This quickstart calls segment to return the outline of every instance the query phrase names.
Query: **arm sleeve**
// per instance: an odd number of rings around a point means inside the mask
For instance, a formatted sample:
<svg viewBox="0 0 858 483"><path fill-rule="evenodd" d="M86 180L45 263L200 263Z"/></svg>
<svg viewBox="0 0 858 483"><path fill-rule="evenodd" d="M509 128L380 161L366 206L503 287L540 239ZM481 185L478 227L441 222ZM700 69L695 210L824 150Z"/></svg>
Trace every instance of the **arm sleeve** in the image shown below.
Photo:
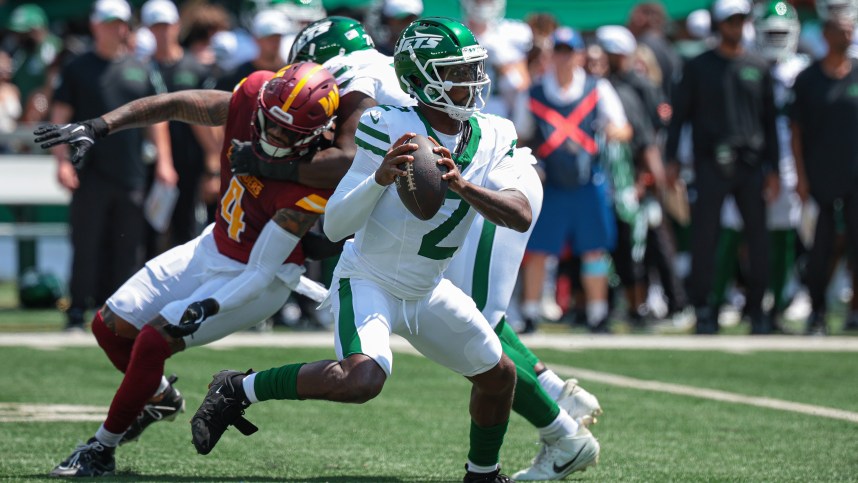
<svg viewBox="0 0 858 483"><path fill-rule="evenodd" d="M332 241L337 241L355 233L364 225L387 187L379 185L375 180L375 172L380 165L390 145L387 127L380 110L373 108L364 112L355 136L357 147L357 153L349 170L340 182L327 204L324 222L324 231Z"/></svg>
<svg viewBox="0 0 858 483"><path fill-rule="evenodd" d="M257 297L270 284L283 263L300 241L299 237L287 231L272 220L269 219L252 248L247 265L243 272L215 292L212 296L219 304L221 312L234 309L250 302Z"/></svg>
<svg viewBox="0 0 858 483"><path fill-rule="evenodd" d="M597 108L601 126L609 123L618 127L624 127L628 122L623 106L616 91L606 79L600 79L597 85L599 100Z"/></svg>

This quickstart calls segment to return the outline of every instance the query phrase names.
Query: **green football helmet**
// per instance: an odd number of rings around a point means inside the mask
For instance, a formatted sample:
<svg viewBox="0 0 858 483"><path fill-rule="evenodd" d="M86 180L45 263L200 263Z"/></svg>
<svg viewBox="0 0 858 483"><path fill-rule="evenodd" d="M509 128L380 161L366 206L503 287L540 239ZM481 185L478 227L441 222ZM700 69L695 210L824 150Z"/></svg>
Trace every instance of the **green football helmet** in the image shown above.
<svg viewBox="0 0 858 483"><path fill-rule="evenodd" d="M776 0L768 3L759 5L754 14L755 42L759 53L769 61L778 61L796 53L800 30L800 23L796 9L784 0Z"/></svg>
<svg viewBox="0 0 858 483"><path fill-rule="evenodd" d="M351 18L338 16L332 16L313 22L300 31L297 35L290 52L288 63L303 62L309 61L321 64L336 56L351 52L373 48L374 44L372 38L368 35L360 22Z"/></svg>
<svg viewBox="0 0 858 483"><path fill-rule="evenodd" d="M486 102L481 93L490 83L485 67L487 52L477 41L471 31L460 22L447 17L428 17L417 20L404 29L396 43L394 51L394 67L402 89L416 98L425 105L445 112L452 118L464 121L483 108ZM456 87L467 87L470 95L464 102L458 104L449 97L449 91Z"/></svg>

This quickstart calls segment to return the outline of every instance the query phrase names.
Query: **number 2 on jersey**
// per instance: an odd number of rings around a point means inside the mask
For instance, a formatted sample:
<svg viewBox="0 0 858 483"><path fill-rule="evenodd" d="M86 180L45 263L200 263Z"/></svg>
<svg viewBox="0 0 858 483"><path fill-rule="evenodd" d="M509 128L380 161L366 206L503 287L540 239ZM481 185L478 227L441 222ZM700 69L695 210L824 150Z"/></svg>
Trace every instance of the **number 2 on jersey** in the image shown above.
<svg viewBox="0 0 858 483"><path fill-rule="evenodd" d="M434 229L427 233L422 239L420 247L418 251L418 255L435 260L443 260L452 257L455 253L458 247L446 247L437 245L448 236L458 225L463 219L471 206L467 203L461 201L458 207L450 216L450 217Z"/></svg>
<svg viewBox="0 0 858 483"><path fill-rule="evenodd" d="M221 216L228 224L227 232L229 237L237 242L240 242L240 236L245 229L246 225L244 221L244 212L241 206L241 201L246 188L234 177L230 180L230 184L221 201Z"/></svg>

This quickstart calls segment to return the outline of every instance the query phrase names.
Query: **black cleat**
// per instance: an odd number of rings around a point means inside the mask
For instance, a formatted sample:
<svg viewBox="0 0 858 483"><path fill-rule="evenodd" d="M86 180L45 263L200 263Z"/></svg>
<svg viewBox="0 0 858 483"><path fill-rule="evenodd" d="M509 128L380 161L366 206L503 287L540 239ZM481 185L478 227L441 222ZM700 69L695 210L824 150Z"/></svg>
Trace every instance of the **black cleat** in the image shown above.
<svg viewBox="0 0 858 483"><path fill-rule="evenodd" d="M114 448L105 446L94 437L83 444L79 444L68 458L58 465L51 471L50 475L56 477L94 477L111 475L115 471Z"/></svg>
<svg viewBox="0 0 858 483"><path fill-rule="evenodd" d="M513 480L509 477L500 473L500 468L490 473L477 473L468 471L468 466L466 463L465 468L467 472L463 479L463 483L513 483Z"/></svg>
<svg viewBox="0 0 858 483"><path fill-rule="evenodd" d="M812 312L809 317L806 324L805 335L818 335L823 336L828 335L828 330L825 315L822 313Z"/></svg>
<svg viewBox="0 0 858 483"><path fill-rule="evenodd" d="M143 410L135 421L124 434L118 445L120 445L137 440L145 429L153 423L160 421L173 421L179 413L185 412L185 401L181 394L173 385L177 381L178 377L174 374L168 377L170 385L164 393L163 399L156 403L147 403Z"/></svg>
<svg viewBox="0 0 858 483"><path fill-rule="evenodd" d="M256 432L258 428L243 417L244 411L251 403L247 398L242 386L242 381L246 375L251 374L252 370L243 373L232 370L223 370L213 376L213 380L209 385L209 390L203 402L191 420L193 443L198 453L205 455L210 453L228 427L232 425L241 433L248 436Z"/></svg>

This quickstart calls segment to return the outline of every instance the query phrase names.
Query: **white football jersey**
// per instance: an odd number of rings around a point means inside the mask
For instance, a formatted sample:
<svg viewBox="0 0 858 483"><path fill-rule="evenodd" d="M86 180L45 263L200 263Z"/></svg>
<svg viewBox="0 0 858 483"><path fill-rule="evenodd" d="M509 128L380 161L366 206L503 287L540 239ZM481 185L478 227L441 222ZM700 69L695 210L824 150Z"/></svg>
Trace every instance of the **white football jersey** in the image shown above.
<svg viewBox="0 0 858 483"><path fill-rule="evenodd" d="M519 170L516 174L517 184L530 203L532 214L532 222L530 228L523 233L507 228L499 227L477 215L468 233L461 249L453 258L443 276L472 297L481 311L494 329L505 314L513 294L519 270L531 232L541 211L543 196L542 183L534 167L536 160L527 148L517 148L513 159L518 163Z"/></svg>
<svg viewBox="0 0 858 483"><path fill-rule="evenodd" d="M340 97L354 91L361 92L374 99L380 105L416 105L416 101L408 94L401 89L393 65L393 58L385 55L374 49L365 49L337 56L328 60L324 66L334 77L340 90Z"/></svg>
<svg viewBox="0 0 858 483"><path fill-rule="evenodd" d="M431 292L441 279L441 275L464 241L477 212L452 191L447 192L446 200L437 214L430 220L422 221L409 212L400 200L394 183L383 188L376 184L374 175L391 145L407 132L413 132L436 138L452 152L456 151L450 136L438 136L413 107L397 107L382 105L367 110L363 113L356 134L357 154L352 165L327 204L325 230L333 238L339 238L352 228L356 232L354 240L347 242L335 272L338 277L367 279L377 283L396 297L405 300L419 299ZM469 120L470 136L460 154L454 157L465 179L473 184L497 190L518 189L517 178L508 174L520 170L512 155L517 140L514 127L510 121L489 115L476 114ZM373 196L361 198L355 194L362 189Z"/></svg>

